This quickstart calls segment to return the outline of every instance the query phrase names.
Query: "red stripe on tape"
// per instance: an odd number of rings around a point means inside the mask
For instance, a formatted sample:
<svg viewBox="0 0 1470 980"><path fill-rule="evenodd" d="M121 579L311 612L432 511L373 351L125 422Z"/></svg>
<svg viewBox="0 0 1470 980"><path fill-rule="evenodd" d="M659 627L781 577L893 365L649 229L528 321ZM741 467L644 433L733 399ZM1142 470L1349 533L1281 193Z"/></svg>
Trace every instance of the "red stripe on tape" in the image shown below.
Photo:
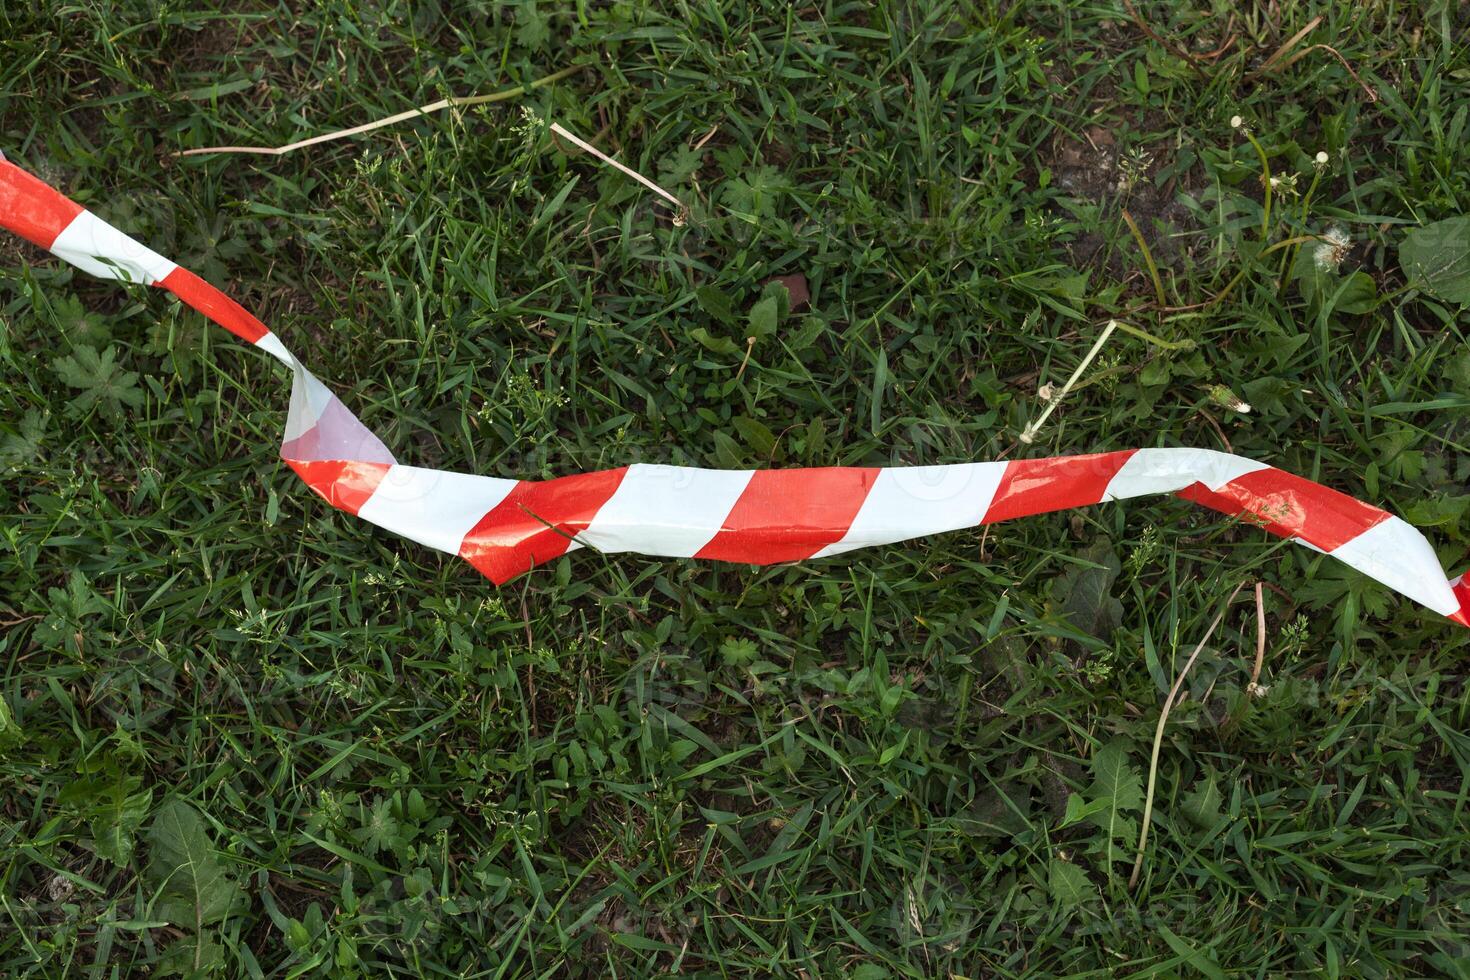
<svg viewBox="0 0 1470 980"><path fill-rule="evenodd" d="M1295 537L1325 551L1331 551L1391 517L1387 512L1301 477L1272 467L1243 475L1212 492L1198 484L1180 492L1181 496L1233 516L1249 514L1259 519L1266 530L1281 537Z"/></svg>
<svg viewBox="0 0 1470 980"><path fill-rule="evenodd" d="M1207 507L1232 517L1242 513L1242 508L1236 500L1210 490L1205 484L1197 482L1179 491L1175 494L1182 498Z"/></svg>
<svg viewBox="0 0 1470 980"><path fill-rule="evenodd" d="M744 563L761 564L801 560L844 538L879 474L878 468L831 467L794 470L756 470L719 531L694 557Z"/></svg>
<svg viewBox="0 0 1470 980"><path fill-rule="evenodd" d="M269 331L264 325L221 291L180 266L156 284L173 293L186 304L217 324L253 344Z"/></svg>
<svg viewBox="0 0 1470 980"><path fill-rule="evenodd" d="M303 461L288 459L285 460L309 487L335 508L356 515L375 490L390 468L389 464L354 461L332 460Z"/></svg>
<svg viewBox="0 0 1470 980"><path fill-rule="evenodd" d="M1460 605L1459 611L1453 614L1448 618L1470 627L1470 581L1467 581L1465 575L1451 586ZM1465 574L1470 577L1470 571Z"/></svg>
<svg viewBox="0 0 1470 980"><path fill-rule="evenodd" d="M624 467L538 482L521 482L465 535L458 553L498 585L566 553L573 536L585 530L620 484L628 468Z"/></svg>
<svg viewBox="0 0 1470 980"><path fill-rule="evenodd" d="M1125 450L1116 452L1013 461L1008 464L982 523L992 523L1064 509L1100 503L1110 482L1136 450Z"/></svg>
<svg viewBox="0 0 1470 980"><path fill-rule="evenodd" d="M65 228L83 211L82 207L23 170L5 161L0 161L0 224L37 245L48 250Z"/></svg>

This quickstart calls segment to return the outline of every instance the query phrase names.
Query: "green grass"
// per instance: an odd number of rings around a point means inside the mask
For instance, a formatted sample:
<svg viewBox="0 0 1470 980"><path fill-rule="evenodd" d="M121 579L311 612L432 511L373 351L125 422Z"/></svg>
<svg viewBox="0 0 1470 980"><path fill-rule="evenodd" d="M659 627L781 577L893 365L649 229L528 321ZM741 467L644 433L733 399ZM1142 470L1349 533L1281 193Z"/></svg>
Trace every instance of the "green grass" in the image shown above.
<svg viewBox="0 0 1470 980"><path fill-rule="evenodd" d="M276 459L288 388L282 370L160 294L94 281L9 238L0 242L0 622L0 974L19 977L211 972L242 976L852 976L1470 975L1470 717L1465 632L1321 556L1171 499L1111 505L769 570L580 552L497 591L468 567L328 509ZM1408 228L1470 211L1467 14L1460 4L1334 3L1142 5L1156 41L1110 3L769 5L352 4L52 5L21 0L0 11L0 140L7 154L145 242L222 286L271 325L407 463L534 478L642 460L722 466L925 463L1161 445L1226 446L1381 504L1426 529L1454 573L1470 563L1470 369L1464 310L1406 287L1396 253ZM572 65L586 69L527 97L278 157L169 158L171 150L223 143L283 143L453 95L492 91ZM1255 610L1242 598L1202 654L1167 725L1143 875L1128 888L1152 736L1168 685L1236 585L1267 581L1266 697L1248 699ZM802 272L813 299L745 353L746 317L769 276ZM1336 224L1353 240L1340 272L1293 278L1292 250L1265 247ZM1029 448L1016 439L1114 316L1168 343L1117 332ZM559 120L690 203L687 224L643 187L548 137ZM1375 103L1326 49L1262 72L1270 54L1319 14L1323 21L1297 49L1329 43L1380 97ZM1280 186L1265 218L1258 152L1228 121L1242 115ZM1127 208L1149 248L1165 303L1121 211Z"/></svg>

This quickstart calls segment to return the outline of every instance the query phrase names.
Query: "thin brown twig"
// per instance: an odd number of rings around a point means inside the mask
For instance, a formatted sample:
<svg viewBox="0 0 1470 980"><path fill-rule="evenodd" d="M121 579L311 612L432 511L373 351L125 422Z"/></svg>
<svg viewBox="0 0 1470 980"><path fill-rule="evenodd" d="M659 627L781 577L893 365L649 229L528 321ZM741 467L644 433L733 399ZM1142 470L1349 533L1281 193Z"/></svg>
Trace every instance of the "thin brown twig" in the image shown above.
<svg viewBox="0 0 1470 980"><path fill-rule="evenodd" d="M534 639L529 614L527 598L528 587L521 590L521 608L527 643L526 678L529 705L528 714L532 736L538 736L537 702L536 686L534 677L535 655Z"/></svg>
<svg viewBox="0 0 1470 980"><path fill-rule="evenodd" d="M583 65L576 65L558 71L523 85L484 95L464 97L451 97L354 127L323 134L276 147L256 146L219 146L199 148L174 152L171 156L180 157L214 154L249 154L279 156L303 148L373 131L380 128L440 111L449 107L464 108L494 103L511 99L562 79L582 69Z"/></svg>
<svg viewBox="0 0 1470 980"><path fill-rule="evenodd" d="M678 207L680 216L687 215L688 210L678 198L648 178L604 153L591 144L579 138L558 123L552 123L549 128L551 132L567 140L579 148L637 181Z"/></svg>
<svg viewBox="0 0 1470 980"><path fill-rule="evenodd" d="M1232 13L1225 29L1227 39L1221 46L1213 51L1200 54L1199 57L1207 62L1212 63L1219 59L1228 50L1234 45L1238 35L1234 32L1235 14Z"/></svg>
<svg viewBox="0 0 1470 980"><path fill-rule="evenodd" d="M1323 49L1332 54L1362 89L1371 104L1379 101L1379 94L1362 79L1345 57L1333 46L1323 43L1313 44L1288 56L1292 49L1321 24L1323 17L1318 15L1271 54L1260 66L1246 76L1247 81L1266 74L1284 71L1316 50Z"/></svg>
<svg viewBox="0 0 1470 980"><path fill-rule="evenodd" d="M1218 49L1214 52L1203 54L1194 54L1183 47L1170 42L1156 33L1141 16L1130 0L1122 0L1123 5L1136 26L1148 37L1173 53L1197 67L1213 64L1231 45L1235 39L1234 34Z"/></svg>
<svg viewBox="0 0 1470 980"><path fill-rule="evenodd" d="M1273 52L1259 67L1253 74L1260 74L1270 71L1277 60L1283 57L1309 34L1319 26L1323 18L1319 15L1312 20Z"/></svg>
<svg viewBox="0 0 1470 980"><path fill-rule="evenodd" d="M1210 413L1202 408L1198 410L1198 414L1205 419L1219 437L1227 452L1233 453L1233 448L1227 436L1219 424Z"/></svg>
<svg viewBox="0 0 1470 980"><path fill-rule="evenodd" d="M1236 587L1199 642L1177 676L1166 699L1160 714L1153 743L1144 807L1136 858L1128 884L1130 890L1135 887L1142 868L1156 785L1157 769L1162 740L1169 715L1177 700L1185 679L1200 653L1221 624L1231 604L1246 583L1242 583Z"/></svg>
<svg viewBox="0 0 1470 980"><path fill-rule="evenodd" d="M696 152L700 150L715 136L721 126L717 122L691 148Z"/></svg>
<svg viewBox="0 0 1470 980"><path fill-rule="evenodd" d="M1247 691L1250 696L1258 696L1264 692L1259 683L1263 667L1267 638L1267 627L1265 615L1263 596L1263 585L1259 581L1254 585L1257 625L1257 642L1256 655L1250 681L1247 687Z"/></svg>
<svg viewBox="0 0 1470 980"><path fill-rule="evenodd" d="M735 376L735 380L739 380L748 365L754 346L757 341L757 337L751 336L747 338L747 344L744 356Z"/></svg>
<svg viewBox="0 0 1470 980"><path fill-rule="evenodd" d="M1318 43L1305 49L1282 64L1279 69L1284 70L1314 51L1320 49L1326 50L1337 58L1344 68L1364 91L1370 103L1376 103L1379 99L1378 93L1361 78L1348 61L1336 48L1324 43Z"/></svg>

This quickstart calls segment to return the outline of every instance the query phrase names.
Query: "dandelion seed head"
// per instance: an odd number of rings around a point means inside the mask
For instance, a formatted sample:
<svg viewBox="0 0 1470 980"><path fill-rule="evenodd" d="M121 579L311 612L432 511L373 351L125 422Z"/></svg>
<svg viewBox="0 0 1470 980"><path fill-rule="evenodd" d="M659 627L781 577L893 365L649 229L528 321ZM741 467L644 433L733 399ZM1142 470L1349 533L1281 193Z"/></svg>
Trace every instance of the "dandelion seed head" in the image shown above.
<svg viewBox="0 0 1470 980"><path fill-rule="evenodd" d="M1340 226L1331 226L1323 234L1313 250L1313 259L1316 266L1323 271L1335 271L1347 257L1351 249L1351 240L1347 233Z"/></svg>
<svg viewBox="0 0 1470 980"><path fill-rule="evenodd" d="M1251 405L1242 399L1226 385L1216 384L1209 389L1210 399L1222 407L1241 414L1249 414L1252 410Z"/></svg>

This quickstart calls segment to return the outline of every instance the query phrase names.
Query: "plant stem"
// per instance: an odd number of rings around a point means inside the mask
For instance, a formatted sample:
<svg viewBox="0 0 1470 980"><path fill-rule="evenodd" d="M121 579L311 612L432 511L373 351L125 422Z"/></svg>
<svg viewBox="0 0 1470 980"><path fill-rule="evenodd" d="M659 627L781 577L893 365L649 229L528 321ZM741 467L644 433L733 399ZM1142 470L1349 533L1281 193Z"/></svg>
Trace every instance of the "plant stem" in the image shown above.
<svg viewBox="0 0 1470 980"><path fill-rule="evenodd" d="M1115 320L1110 320L1091 348L1057 395L1050 400L1040 416L1026 427L1019 437L1021 442L1028 444L1034 441L1035 434L1066 395L1073 387L1079 378L1093 360L1112 333L1120 324Z"/></svg>
<svg viewBox="0 0 1470 980"><path fill-rule="evenodd" d="M1224 300L1230 293L1244 278L1246 270L1242 269L1235 274L1222 290L1209 300L1192 306L1168 308L1167 312L1180 312L1191 310L1208 308ZM1281 249L1306 242L1319 240L1321 236L1313 235L1302 235L1283 240L1269 246L1262 250L1259 257L1263 257Z"/></svg>
<svg viewBox="0 0 1470 980"><path fill-rule="evenodd" d="M1319 166L1315 170L1312 182L1304 196L1299 214L1299 223L1305 227L1309 212L1310 202L1321 180L1323 169ZM1290 269L1295 259L1295 249L1283 257L1278 274L1278 278L1283 289Z"/></svg>
<svg viewBox="0 0 1470 980"><path fill-rule="evenodd" d="M1142 254L1151 277L1159 306L1163 307L1166 303L1165 293L1157 266L1149 248L1137 224L1127 209L1122 209L1122 216L1127 224Z"/></svg>
<svg viewBox="0 0 1470 980"><path fill-rule="evenodd" d="M1113 321L1116 327L1126 333L1166 350L1193 350L1197 345L1193 340L1187 338L1180 341L1166 341L1140 328L1122 321Z"/></svg>
<svg viewBox="0 0 1470 980"><path fill-rule="evenodd" d="M1245 136L1256 151L1262 167L1262 178L1264 193L1264 198L1261 231L1262 242L1267 239L1269 231L1269 224L1272 202L1271 176L1269 162L1263 148L1259 142L1249 131L1245 131Z"/></svg>

